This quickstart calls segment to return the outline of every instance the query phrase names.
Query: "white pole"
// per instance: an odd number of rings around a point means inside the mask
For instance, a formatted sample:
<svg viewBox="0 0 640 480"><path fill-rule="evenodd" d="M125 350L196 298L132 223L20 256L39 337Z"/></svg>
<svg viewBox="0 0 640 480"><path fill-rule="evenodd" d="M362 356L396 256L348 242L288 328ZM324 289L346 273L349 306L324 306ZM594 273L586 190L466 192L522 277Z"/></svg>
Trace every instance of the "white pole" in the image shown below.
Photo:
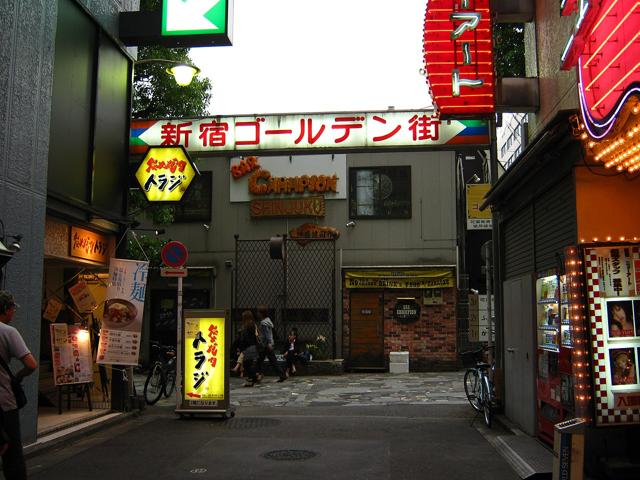
<svg viewBox="0 0 640 480"><path fill-rule="evenodd" d="M182 353L181 355L182 347L182 307L183 285L183 278L178 276L177 307L177 348L176 371L176 409L180 408L182 405L182 393L183 389L182 380Z"/></svg>

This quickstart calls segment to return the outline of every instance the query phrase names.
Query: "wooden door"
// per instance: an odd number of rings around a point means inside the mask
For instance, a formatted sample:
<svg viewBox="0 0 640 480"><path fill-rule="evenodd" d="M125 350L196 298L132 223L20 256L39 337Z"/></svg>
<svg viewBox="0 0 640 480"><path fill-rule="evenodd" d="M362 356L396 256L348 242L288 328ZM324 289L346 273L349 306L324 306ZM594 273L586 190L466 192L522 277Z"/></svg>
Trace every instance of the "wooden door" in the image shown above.
<svg viewBox="0 0 640 480"><path fill-rule="evenodd" d="M351 368L374 369L381 369L385 368L384 347L383 316L383 292L351 292L350 297L350 364Z"/></svg>

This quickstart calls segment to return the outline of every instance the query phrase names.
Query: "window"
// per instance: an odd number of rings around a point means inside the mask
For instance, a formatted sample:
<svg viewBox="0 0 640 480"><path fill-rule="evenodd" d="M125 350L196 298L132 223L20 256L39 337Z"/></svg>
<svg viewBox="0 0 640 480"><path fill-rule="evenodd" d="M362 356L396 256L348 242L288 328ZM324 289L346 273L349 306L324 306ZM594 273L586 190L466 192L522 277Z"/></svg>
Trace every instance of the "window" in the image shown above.
<svg viewBox="0 0 640 480"><path fill-rule="evenodd" d="M207 222L211 221L212 215L211 207L212 187L212 172L206 171L201 173L193 179L186 194L180 203L175 206L174 222Z"/></svg>
<svg viewBox="0 0 640 480"><path fill-rule="evenodd" d="M350 168L349 173L349 190L350 204L349 214L350 218L411 218L411 166L400 166L398 167L378 167Z"/></svg>

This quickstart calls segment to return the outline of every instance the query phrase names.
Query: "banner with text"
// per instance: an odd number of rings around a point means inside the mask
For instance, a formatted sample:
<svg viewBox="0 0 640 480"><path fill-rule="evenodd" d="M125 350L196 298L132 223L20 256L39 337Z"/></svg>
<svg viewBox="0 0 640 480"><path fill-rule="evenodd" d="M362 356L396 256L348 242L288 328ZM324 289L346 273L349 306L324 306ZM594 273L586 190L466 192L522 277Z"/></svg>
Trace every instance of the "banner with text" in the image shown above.
<svg viewBox="0 0 640 480"><path fill-rule="evenodd" d="M137 365L140 345L142 323L149 264L145 261L139 261L111 258L109 272L110 278L107 290L99 342L97 363L102 364L131 365Z"/></svg>
<svg viewBox="0 0 640 480"><path fill-rule="evenodd" d="M388 112L268 115L233 117L215 117L200 119L134 120L131 124L130 149L131 154L142 154L151 146L183 145L189 152L218 153L237 151L275 151L325 149L336 151L343 149L418 147L438 147L456 145L489 145L488 123L484 120L463 119L459 120L442 120L431 111L386 111Z"/></svg>
<svg viewBox="0 0 640 480"><path fill-rule="evenodd" d="M421 271L405 270L400 271L396 270L391 271L379 270L367 270L349 271L345 273L345 288L379 288L412 289L446 288L455 286L453 271L449 269L430 269Z"/></svg>

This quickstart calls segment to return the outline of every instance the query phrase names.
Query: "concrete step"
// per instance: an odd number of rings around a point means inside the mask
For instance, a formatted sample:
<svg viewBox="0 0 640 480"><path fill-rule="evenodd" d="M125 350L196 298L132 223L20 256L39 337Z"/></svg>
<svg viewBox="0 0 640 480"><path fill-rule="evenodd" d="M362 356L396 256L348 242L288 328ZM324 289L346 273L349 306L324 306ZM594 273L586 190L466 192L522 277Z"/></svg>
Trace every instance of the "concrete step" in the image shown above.
<svg viewBox="0 0 640 480"><path fill-rule="evenodd" d="M525 434L519 435L510 435L498 436L496 440L500 454L505 458L522 479L532 480L545 479L552 479L553 463L553 452L541 444L538 440Z"/></svg>

